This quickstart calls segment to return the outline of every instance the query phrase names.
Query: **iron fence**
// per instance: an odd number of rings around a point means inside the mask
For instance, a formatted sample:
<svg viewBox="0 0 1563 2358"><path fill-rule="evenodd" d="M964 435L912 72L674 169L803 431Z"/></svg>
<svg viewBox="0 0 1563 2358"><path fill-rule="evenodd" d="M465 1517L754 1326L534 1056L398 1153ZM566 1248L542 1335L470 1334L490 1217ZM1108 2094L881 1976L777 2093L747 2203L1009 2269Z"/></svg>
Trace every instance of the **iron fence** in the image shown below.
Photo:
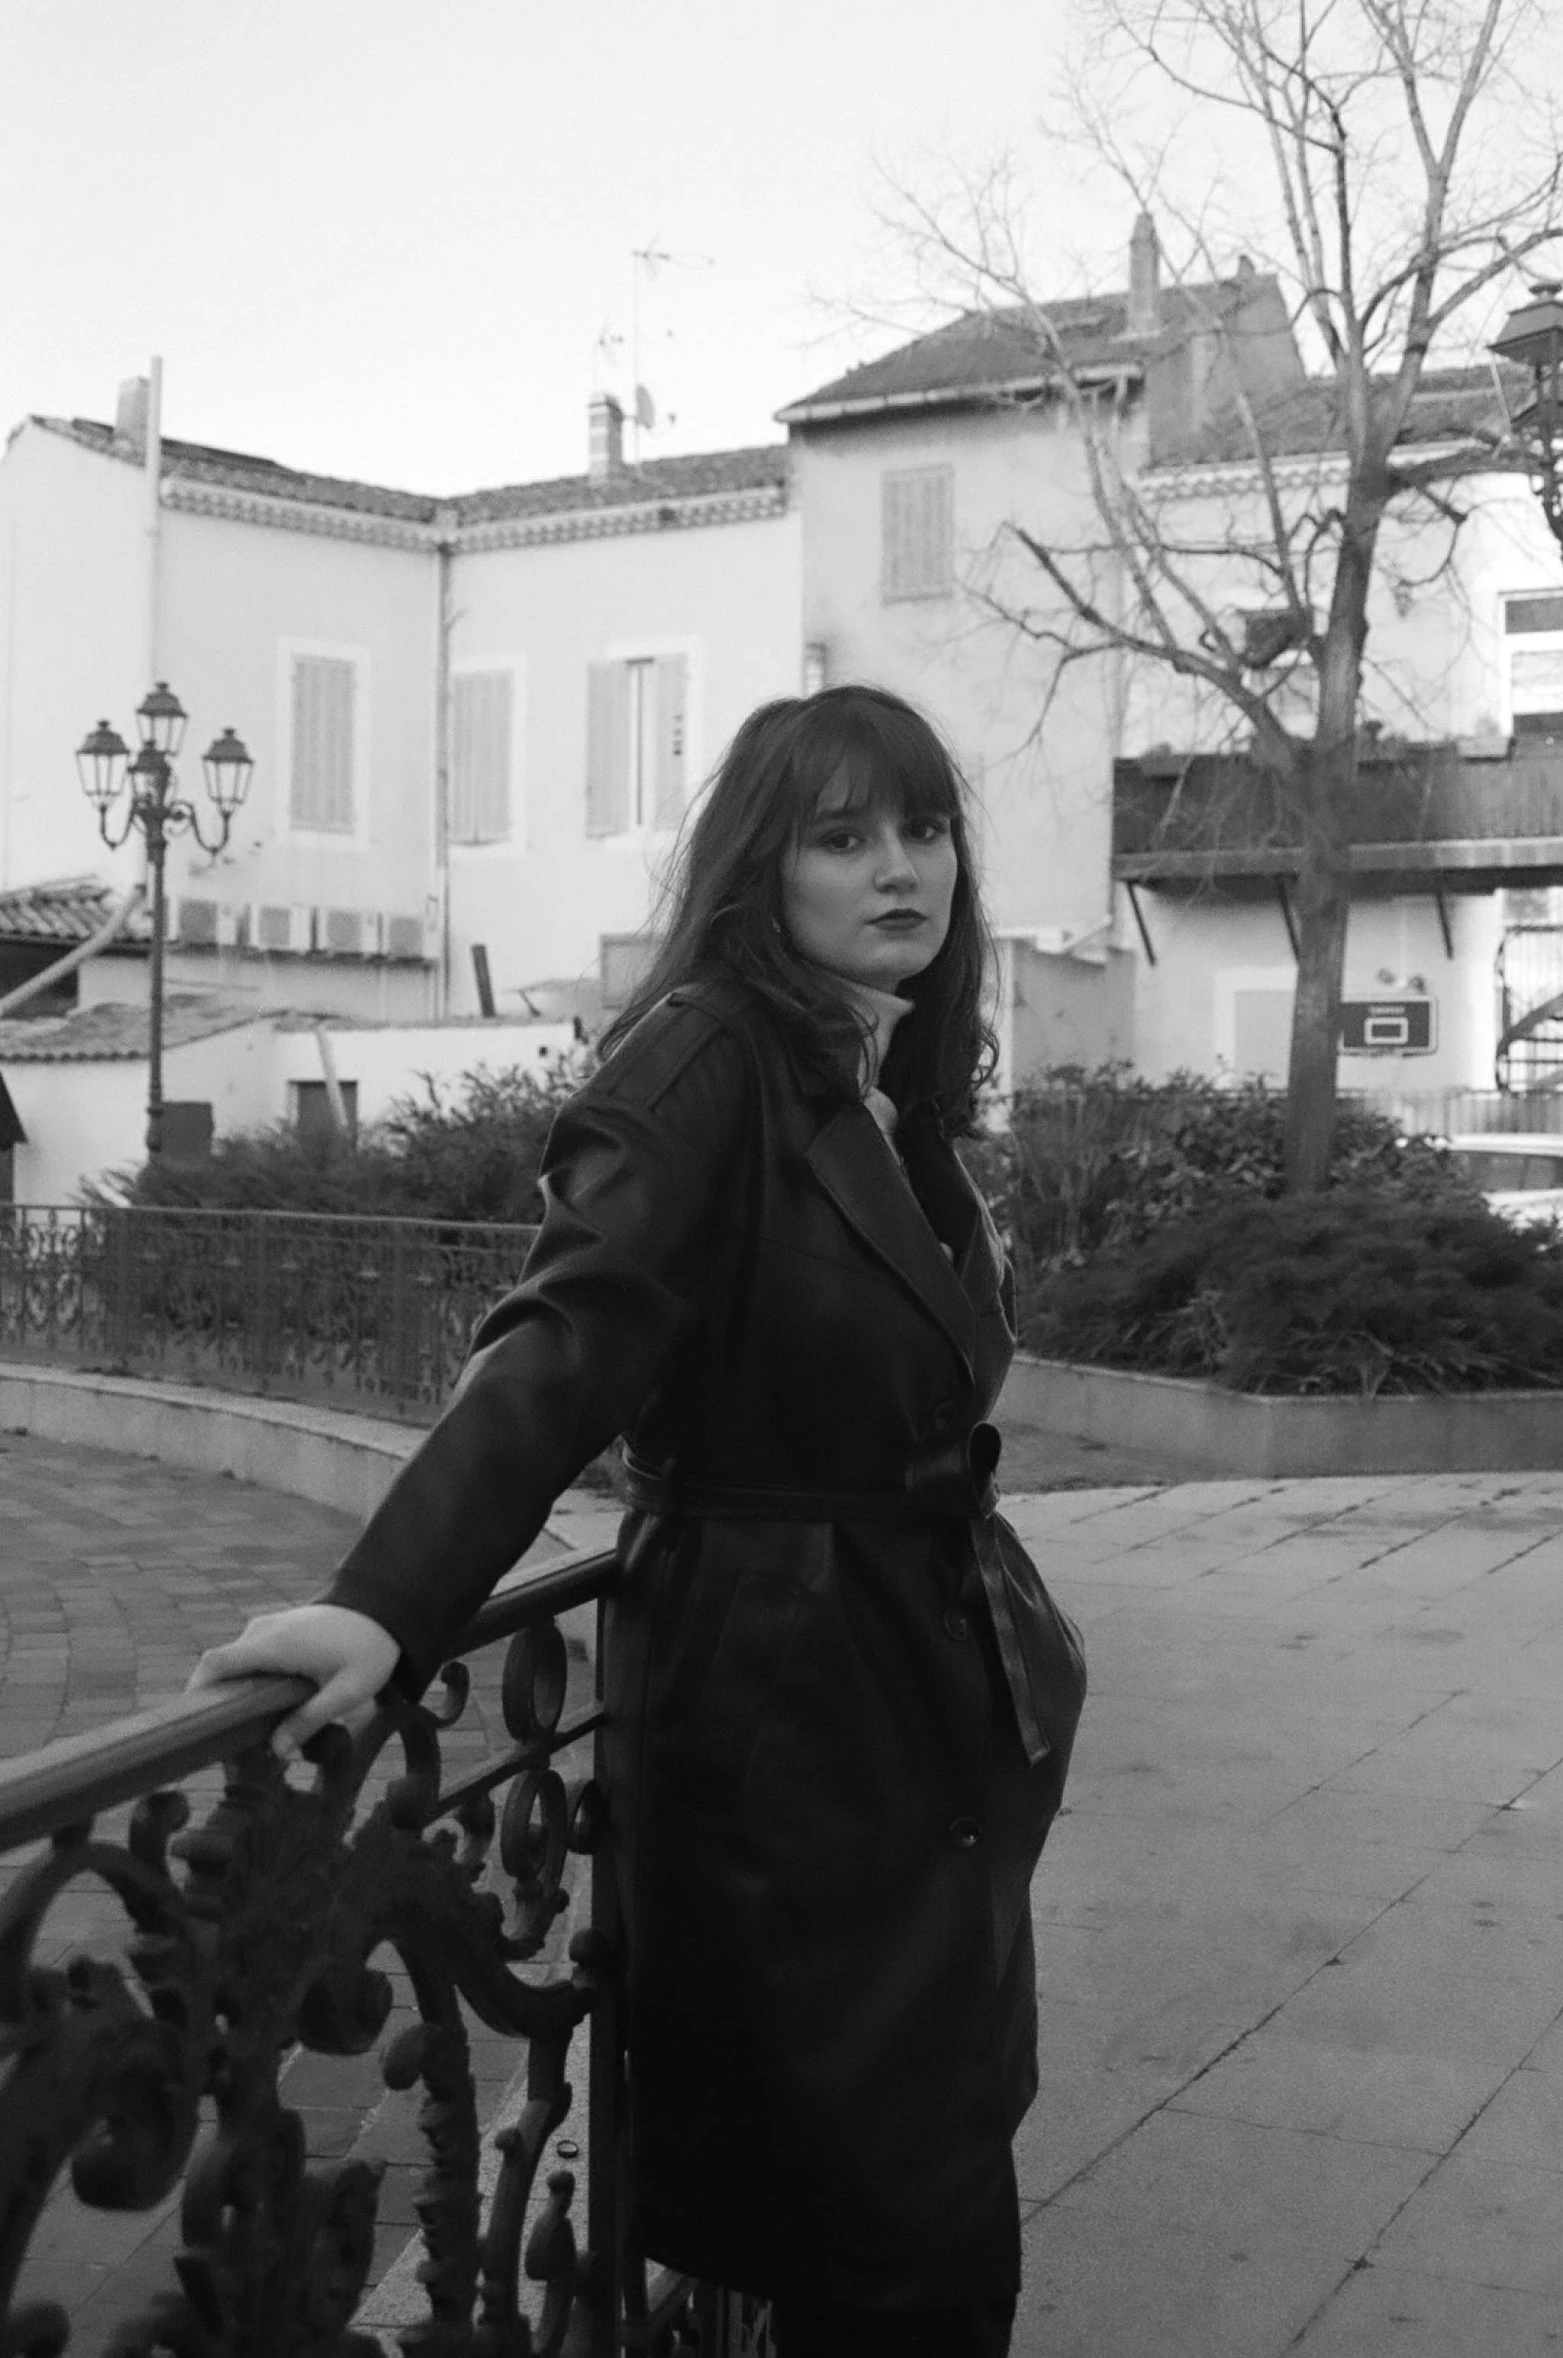
<svg viewBox="0 0 1563 2358"><path fill-rule="evenodd" d="M1555 1090L1507 1091L1490 1090L1382 1091L1364 1092L1341 1091L1342 1102L1352 1102L1393 1119L1412 1135L1447 1137L1464 1133L1563 1133L1563 1092Z"/></svg>
<svg viewBox="0 0 1563 2358"><path fill-rule="evenodd" d="M0 1767L0 2351L27 2358L90 2346L131 2358L252 2351L287 2358L384 2358L388 2324L404 2350L455 2358L764 2357L769 2333L762 2305L648 2266L628 2245L625 2225L620 1945L604 1779L600 1690L575 1676L558 1615L605 1595L614 1557L574 1557L490 1598L469 1627L432 1708L386 1693L366 1728L325 1730L290 1774L270 1752L269 1731L309 1690L302 1679L254 1678L173 1702ZM483 2150L469 2016L519 2043L510 2117L488 2123L497 2170ZM386 2106L402 2098L393 2144L416 2157L422 2250L380 2218ZM128 2239L113 2214L150 2214L145 2232ZM372 2286L388 2240L409 2247Z"/></svg>
<svg viewBox="0 0 1563 2358"><path fill-rule="evenodd" d="M486 1307L516 1281L534 1230L512 1225L251 1210L0 1206L0 1352L301 1399L326 1398L424 1422L439 1412L465 1356L473 1326Z"/></svg>

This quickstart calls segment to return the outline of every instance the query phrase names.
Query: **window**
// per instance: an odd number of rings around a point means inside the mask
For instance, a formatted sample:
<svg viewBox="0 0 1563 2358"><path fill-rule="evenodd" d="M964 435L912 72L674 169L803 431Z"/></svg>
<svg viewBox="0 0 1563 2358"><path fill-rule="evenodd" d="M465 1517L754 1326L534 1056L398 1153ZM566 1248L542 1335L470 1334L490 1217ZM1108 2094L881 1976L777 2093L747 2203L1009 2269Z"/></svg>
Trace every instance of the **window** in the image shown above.
<svg viewBox="0 0 1563 2358"><path fill-rule="evenodd" d="M452 843L473 845L507 841L511 834L514 675L508 668L456 673L451 680L449 759L450 799L450 836Z"/></svg>
<svg viewBox="0 0 1563 2358"><path fill-rule="evenodd" d="M675 828L683 815L686 787L688 657L680 653L594 663L589 666L587 747L586 828L589 837L604 837Z"/></svg>
<svg viewBox="0 0 1563 2358"><path fill-rule="evenodd" d="M1503 612L1512 733L1518 737L1563 738L1563 595L1539 595L1506 599Z"/></svg>
<svg viewBox="0 0 1563 2358"><path fill-rule="evenodd" d="M323 1080L302 1080L289 1083L292 1120L301 1140L314 1141L335 1135L335 1124L327 1083ZM339 1083L349 1138L357 1134L357 1083L353 1079Z"/></svg>
<svg viewBox="0 0 1563 2358"><path fill-rule="evenodd" d="M351 834L354 827L355 734L358 717L358 664L348 656L293 653L290 664L290 820L294 829Z"/></svg>
<svg viewBox="0 0 1563 2358"><path fill-rule="evenodd" d="M947 596L954 587L953 471L949 466L890 471L882 477L882 599L886 602Z"/></svg>

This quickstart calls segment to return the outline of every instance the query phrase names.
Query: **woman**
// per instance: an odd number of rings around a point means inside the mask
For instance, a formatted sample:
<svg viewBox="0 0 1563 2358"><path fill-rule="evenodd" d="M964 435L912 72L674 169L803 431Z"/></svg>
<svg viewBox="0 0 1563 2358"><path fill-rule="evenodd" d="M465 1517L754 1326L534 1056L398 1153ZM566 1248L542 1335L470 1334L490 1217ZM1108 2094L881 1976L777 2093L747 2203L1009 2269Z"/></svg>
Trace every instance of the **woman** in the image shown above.
<svg viewBox="0 0 1563 2358"><path fill-rule="evenodd" d="M930 726L892 694L852 685L763 706L741 727L693 824L673 887L665 948L592 1077L558 1117L544 1164L545 1218L517 1288L481 1322L456 1399L399 1475L320 1604L262 1618L202 1662L197 1680L288 1668L319 1683L278 1736L285 1749L396 1680L421 1693L477 1605L539 1532L558 1492L621 1434L632 1491L605 1633L610 1808L629 1952L629 2036L638 2244L657 2260L770 2299L781 2357L996 2358L1008 2348L1020 2263L1011 2137L1037 2086L1029 1878L1058 1805L1085 1681L1077 1640L994 1505L992 1409L1013 1348L1010 1295L998 1236L949 1143L969 1127L988 1042L979 1012L985 942L956 770Z"/></svg>

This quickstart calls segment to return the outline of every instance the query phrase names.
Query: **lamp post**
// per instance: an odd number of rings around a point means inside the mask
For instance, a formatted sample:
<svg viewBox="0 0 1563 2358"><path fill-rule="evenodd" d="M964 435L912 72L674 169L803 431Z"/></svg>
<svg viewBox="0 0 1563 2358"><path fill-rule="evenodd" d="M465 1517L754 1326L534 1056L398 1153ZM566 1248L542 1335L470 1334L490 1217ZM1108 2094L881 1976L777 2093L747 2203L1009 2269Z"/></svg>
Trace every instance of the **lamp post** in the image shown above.
<svg viewBox="0 0 1563 2358"><path fill-rule="evenodd" d="M1529 384L1522 386L1500 368L1495 372L1511 435L1525 457L1552 534L1563 546L1563 485L1560 481L1563 453L1558 437L1563 423L1563 383L1563 282L1547 280L1533 283L1528 301L1511 313L1490 348L1498 362L1529 372Z"/></svg>
<svg viewBox="0 0 1563 2358"><path fill-rule="evenodd" d="M177 795L174 762L182 744L187 716L176 695L161 680L151 689L136 712L140 746L134 757L107 720L100 720L75 755L83 789L96 810L104 843L117 850L137 827L144 836L153 885L149 1043L149 1080L146 1145L149 1158L162 1153L163 960L165 921L164 861L169 837L188 831L210 856L224 850L235 818L245 799L253 771L253 759L231 726L215 739L202 758L207 793L217 813L215 841L207 841L196 804ZM122 787L129 785L129 803L120 822L113 817Z"/></svg>

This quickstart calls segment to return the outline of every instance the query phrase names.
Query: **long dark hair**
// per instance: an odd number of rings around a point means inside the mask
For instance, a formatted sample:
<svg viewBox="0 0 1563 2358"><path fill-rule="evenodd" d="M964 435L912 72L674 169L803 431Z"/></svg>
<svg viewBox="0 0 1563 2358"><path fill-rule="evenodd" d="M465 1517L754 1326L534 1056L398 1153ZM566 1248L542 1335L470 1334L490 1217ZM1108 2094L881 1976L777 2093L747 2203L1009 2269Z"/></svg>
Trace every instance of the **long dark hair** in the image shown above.
<svg viewBox="0 0 1563 2358"><path fill-rule="evenodd" d="M912 1008L896 1027L880 1082L905 1112L926 1108L949 1137L974 1128L977 1092L998 1059L981 1001L992 948L975 878L966 813L967 790L949 750L932 724L904 699L876 686L849 684L761 705L739 728L685 831L664 885L657 929L663 940L651 967L600 1043L605 1054L670 990L712 970L735 973L774 1009L814 1077L847 1097L856 1095L866 1026L826 971L798 954L783 923L783 864L828 788L844 783L847 809L893 808L908 819L940 818L948 824L958 860L947 938L928 968L901 987Z"/></svg>

